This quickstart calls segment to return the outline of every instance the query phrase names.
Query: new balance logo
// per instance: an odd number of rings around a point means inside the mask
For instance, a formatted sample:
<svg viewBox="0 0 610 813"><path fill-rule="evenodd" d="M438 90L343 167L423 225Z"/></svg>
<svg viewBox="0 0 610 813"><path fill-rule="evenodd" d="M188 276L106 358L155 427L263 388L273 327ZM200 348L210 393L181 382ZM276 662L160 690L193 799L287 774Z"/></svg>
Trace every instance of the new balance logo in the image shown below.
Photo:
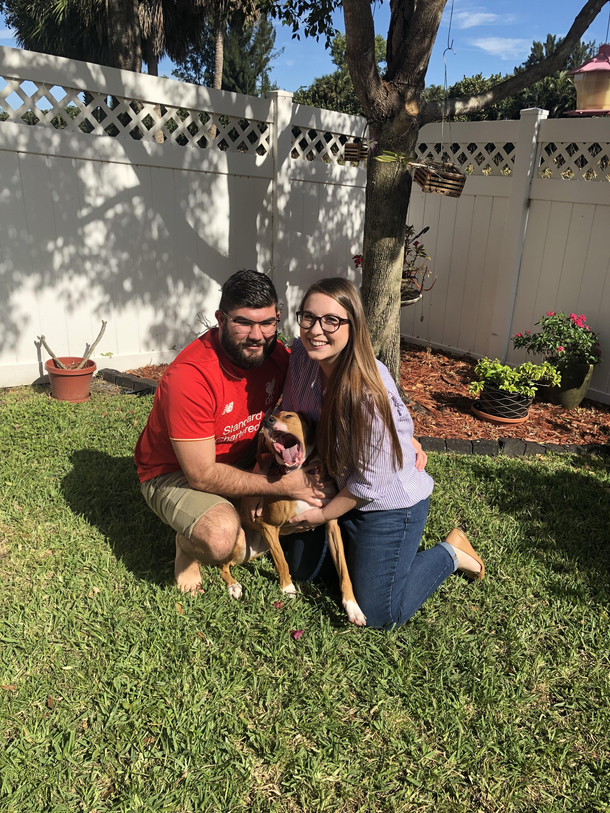
<svg viewBox="0 0 610 813"><path fill-rule="evenodd" d="M226 404L223 411L222 415L232 412L234 407L234 402L229 402L231 403Z"/></svg>

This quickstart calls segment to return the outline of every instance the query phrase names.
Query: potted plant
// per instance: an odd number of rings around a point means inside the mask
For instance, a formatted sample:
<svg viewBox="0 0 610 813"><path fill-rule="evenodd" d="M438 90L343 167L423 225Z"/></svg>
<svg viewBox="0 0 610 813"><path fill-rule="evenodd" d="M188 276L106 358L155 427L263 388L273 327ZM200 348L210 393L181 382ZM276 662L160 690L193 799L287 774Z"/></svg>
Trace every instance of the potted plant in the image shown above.
<svg viewBox="0 0 610 813"><path fill-rule="evenodd" d="M541 355L561 373L561 384L550 388L545 392L552 403L571 409L578 406L586 394L595 366L601 362L601 352L597 335L586 323L585 315L558 313L550 311L535 324L541 328L536 334L528 331L514 335L512 341L515 348L525 348L528 353Z"/></svg>
<svg viewBox="0 0 610 813"><path fill-rule="evenodd" d="M49 377L51 388L51 396L59 400L64 400L73 403L80 403L90 399L90 386L93 375L97 368L95 363L90 358L95 348L103 336L107 322L103 320L100 332L84 357L57 357L47 344L44 335L36 337L52 358L45 362L45 367Z"/></svg>
<svg viewBox="0 0 610 813"><path fill-rule="evenodd" d="M405 238L403 258L403 266L401 284L401 308L410 305L420 300L424 292L431 290L436 282L436 276L429 287L425 288L425 279L431 274L427 264L431 258L428 254L423 243L419 242L418 238L429 230L428 226L416 234L413 226L406 225L405 230ZM362 266L362 255L355 255L353 259L356 270Z"/></svg>
<svg viewBox="0 0 610 813"><path fill-rule="evenodd" d="M528 362L514 368L508 365L503 364L497 359L493 361L486 357L478 361L474 371L479 380L471 383L469 387L470 394L480 399L472 405L472 412L478 417L496 423L508 423L513 424L522 423L527 419L530 407L538 386L560 384L561 377L555 367L548 362L538 365Z"/></svg>

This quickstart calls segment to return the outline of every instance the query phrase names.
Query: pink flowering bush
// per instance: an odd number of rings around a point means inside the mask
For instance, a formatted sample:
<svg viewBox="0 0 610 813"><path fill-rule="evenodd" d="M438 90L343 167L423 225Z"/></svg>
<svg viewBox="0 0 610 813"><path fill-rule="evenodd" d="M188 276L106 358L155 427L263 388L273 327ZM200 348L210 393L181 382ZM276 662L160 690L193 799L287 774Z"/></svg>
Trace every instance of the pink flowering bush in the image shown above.
<svg viewBox="0 0 610 813"><path fill-rule="evenodd" d="M549 310L536 324L541 330L535 333L526 330L524 334L517 333L512 338L514 348L524 348L530 353L541 355L553 365L561 363L594 364L601 363L601 353L598 337L586 323L586 316L573 313L567 315L563 312L556 313Z"/></svg>

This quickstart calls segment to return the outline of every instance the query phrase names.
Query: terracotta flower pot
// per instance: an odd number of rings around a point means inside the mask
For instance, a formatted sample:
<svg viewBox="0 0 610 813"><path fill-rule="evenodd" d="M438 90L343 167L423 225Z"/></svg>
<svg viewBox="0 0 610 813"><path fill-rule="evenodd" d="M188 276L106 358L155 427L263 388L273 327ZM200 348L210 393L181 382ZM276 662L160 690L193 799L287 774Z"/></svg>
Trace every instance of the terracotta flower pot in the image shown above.
<svg viewBox="0 0 610 813"><path fill-rule="evenodd" d="M557 366L562 378L560 386L547 388L547 397L550 402L568 409L573 409L579 406L585 396L590 384L595 365L570 363L564 364L560 362Z"/></svg>
<svg viewBox="0 0 610 813"><path fill-rule="evenodd" d="M56 399L76 403L87 401L90 397L90 388L92 377L97 368L95 362L89 359L82 369L64 369L57 367L54 360L50 359L45 362L45 367L48 374L51 386L51 396ZM82 357L58 357L68 368L81 362Z"/></svg>

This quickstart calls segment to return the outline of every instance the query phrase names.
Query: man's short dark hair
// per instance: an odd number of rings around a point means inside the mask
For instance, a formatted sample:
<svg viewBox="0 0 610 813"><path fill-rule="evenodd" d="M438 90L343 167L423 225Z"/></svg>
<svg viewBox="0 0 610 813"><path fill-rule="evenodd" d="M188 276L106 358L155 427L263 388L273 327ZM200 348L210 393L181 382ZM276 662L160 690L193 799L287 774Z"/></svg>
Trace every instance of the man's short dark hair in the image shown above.
<svg viewBox="0 0 610 813"><path fill-rule="evenodd" d="M243 307L257 309L273 306L277 306L278 298L274 285L267 275L253 270L242 269L231 276L222 286L219 308L221 311L228 312L232 309Z"/></svg>

